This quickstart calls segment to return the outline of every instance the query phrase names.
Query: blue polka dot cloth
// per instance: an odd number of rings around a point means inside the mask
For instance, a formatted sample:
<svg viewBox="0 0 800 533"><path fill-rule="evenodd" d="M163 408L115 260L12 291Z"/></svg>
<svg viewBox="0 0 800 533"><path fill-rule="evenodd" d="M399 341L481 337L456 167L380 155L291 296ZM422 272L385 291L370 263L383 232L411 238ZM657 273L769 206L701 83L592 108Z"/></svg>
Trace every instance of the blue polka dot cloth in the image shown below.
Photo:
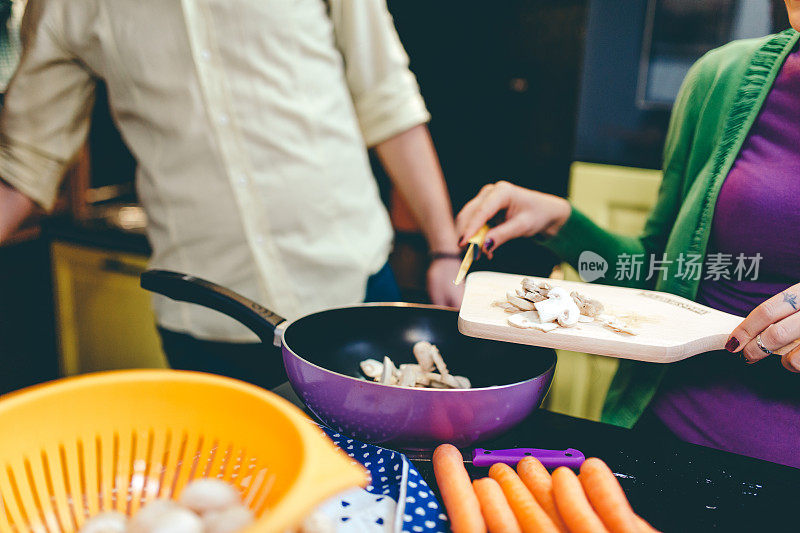
<svg viewBox="0 0 800 533"><path fill-rule="evenodd" d="M319 508L335 521L339 532L386 532L390 531L416 533L448 532L449 528L444 509L422 477L405 455L394 451L360 442L325 427L320 426L336 445L369 470L371 480L366 490L356 489L339 495Z"/></svg>

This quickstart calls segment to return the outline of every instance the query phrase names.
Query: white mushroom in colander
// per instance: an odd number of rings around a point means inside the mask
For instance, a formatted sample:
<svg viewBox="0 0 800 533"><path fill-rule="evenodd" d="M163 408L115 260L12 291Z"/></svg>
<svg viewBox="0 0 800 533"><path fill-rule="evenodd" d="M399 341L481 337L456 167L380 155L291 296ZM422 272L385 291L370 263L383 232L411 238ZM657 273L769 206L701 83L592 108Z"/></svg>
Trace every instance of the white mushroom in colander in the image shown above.
<svg viewBox="0 0 800 533"><path fill-rule="evenodd" d="M192 481L185 486L178 500L158 499L148 502L129 519L124 514L117 512L105 512L92 517L84 524L78 533L235 533L243 531L255 522L254 513L243 504L239 491L231 484L215 478L205 478Z"/></svg>
<svg viewBox="0 0 800 533"><path fill-rule="evenodd" d="M239 492L230 484L218 479L208 478L193 481L186 485L181 494L179 501L181 505L201 515L207 512L221 510L240 503L241 499Z"/></svg>
<svg viewBox="0 0 800 533"><path fill-rule="evenodd" d="M78 533L126 533L128 520L126 516L119 512L103 512L89 519L80 529Z"/></svg>
<svg viewBox="0 0 800 533"><path fill-rule="evenodd" d="M199 515L171 500L155 500L145 506L133 516L130 522L128 533L203 533L203 524Z"/></svg>
<svg viewBox="0 0 800 533"><path fill-rule="evenodd" d="M255 520L253 512L240 503L231 507L225 509L212 511L205 513L202 518L204 529L204 533L235 533L243 530L253 523Z"/></svg>
<svg viewBox="0 0 800 533"><path fill-rule="evenodd" d="M319 511L315 511L310 514L303 522L298 530L298 533L333 533L337 531L336 525L329 516Z"/></svg>

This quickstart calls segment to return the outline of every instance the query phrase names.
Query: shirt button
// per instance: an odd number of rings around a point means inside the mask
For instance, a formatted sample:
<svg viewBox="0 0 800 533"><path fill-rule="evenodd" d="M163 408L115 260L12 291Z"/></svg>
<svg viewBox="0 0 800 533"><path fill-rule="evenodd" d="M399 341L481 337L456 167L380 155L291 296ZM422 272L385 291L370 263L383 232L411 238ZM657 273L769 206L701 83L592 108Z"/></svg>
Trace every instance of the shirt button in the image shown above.
<svg viewBox="0 0 800 533"><path fill-rule="evenodd" d="M219 114L218 120L221 125L225 125L228 124L229 121L229 117L225 114L221 114L220 116Z"/></svg>
<svg viewBox="0 0 800 533"><path fill-rule="evenodd" d="M263 244L264 242L264 237L262 236L257 236L256 238L256 242L259 244Z"/></svg>
<svg viewBox="0 0 800 533"><path fill-rule="evenodd" d="M205 49L201 51L200 54L202 60L207 61L211 58L211 54L209 50Z"/></svg>

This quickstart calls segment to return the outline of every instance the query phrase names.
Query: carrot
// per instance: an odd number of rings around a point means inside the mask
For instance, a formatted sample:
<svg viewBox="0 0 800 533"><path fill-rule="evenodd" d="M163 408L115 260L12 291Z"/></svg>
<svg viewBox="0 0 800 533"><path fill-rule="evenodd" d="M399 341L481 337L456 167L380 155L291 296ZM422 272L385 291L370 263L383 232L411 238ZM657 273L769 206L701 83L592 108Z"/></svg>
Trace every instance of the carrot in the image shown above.
<svg viewBox="0 0 800 533"><path fill-rule="evenodd" d="M488 528L489 533L521 533L521 529L518 522L513 513L499 484L494 480L489 477L473 481L473 487L480 503L481 509Z"/></svg>
<svg viewBox="0 0 800 533"><path fill-rule="evenodd" d="M568 530L563 520L559 514L554 499L552 489L552 480L549 473L539 460L534 457L525 457L517 464L517 471L521 479L531 493L542 508L560 531L566 533Z"/></svg>
<svg viewBox="0 0 800 533"><path fill-rule="evenodd" d="M470 478L463 464L463 457L458 449L449 444L443 444L436 448L433 455L433 467L436 480L451 523L453 533L487 533L486 525L481 514L480 504L472 486Z"/></svg>
<svg viewBox="0 0 800 533"><path fill-rule="evenodd" d="M610 468L601 460L597 458L589 458L581 465L579 478L589 501L606 527L613 533L638 533L640 529L639 525L635 519L635 515L628 501L622 488Z"/></svg>
<svg viewBox="0 0 800 533"><path fill-rule="evenodd" d="M635 515L636 522L639 526L639 533L661 533L639 515Z"/></svg>
<svg viewBox="0 0 800 533"><path fill-rule="evenodd" d="M566 467L559 467L552 473L553 492L558 511L571 533L609 533L587 499L580 481L573 471Z"/></svg>
<svg viewBox="0 0 800 533"><path fill-rule="evenodd" d="M489 470L489 477L495 480L501 487L506 498L524 533L559 533L552 521L540 506L511 467L502 463L495 463Z"/></svg>

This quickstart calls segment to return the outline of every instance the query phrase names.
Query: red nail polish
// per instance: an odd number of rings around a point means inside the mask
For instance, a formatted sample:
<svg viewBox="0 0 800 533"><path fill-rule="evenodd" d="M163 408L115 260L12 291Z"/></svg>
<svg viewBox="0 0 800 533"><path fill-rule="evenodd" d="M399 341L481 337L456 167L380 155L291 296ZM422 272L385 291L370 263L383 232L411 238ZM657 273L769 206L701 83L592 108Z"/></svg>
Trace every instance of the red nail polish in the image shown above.
<svg viewBox="0 0 800 533"><path fill-rule="evenodd" d="M737 338L733 337L731 337L727 342L725 346L726 350L732 353L738 348L740 343L739 342Z"/></svg>
<svg viewBox="0 0 800 533"><path fill-rule="evenodd" d="M483 250L488 253L492 251L493 246L494 248L494 243L493 239L489 238L487 239L486 239L483 246Z"/></svg>

